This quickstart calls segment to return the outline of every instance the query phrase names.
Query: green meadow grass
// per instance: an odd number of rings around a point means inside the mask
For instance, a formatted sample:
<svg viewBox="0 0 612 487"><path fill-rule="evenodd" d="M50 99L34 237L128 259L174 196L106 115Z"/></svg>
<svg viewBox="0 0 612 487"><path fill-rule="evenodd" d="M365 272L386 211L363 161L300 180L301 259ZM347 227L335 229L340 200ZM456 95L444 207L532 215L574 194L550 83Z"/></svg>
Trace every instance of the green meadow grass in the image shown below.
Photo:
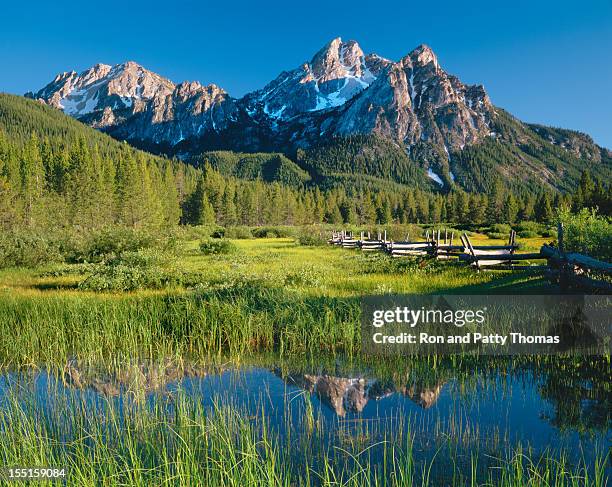
<svg viewBox="0 0 612 487"><path fill-rule="evenodd" d="M0 366L7 370L42 367L59 372L73 359L92 364L104 362L125 372L127 362L145 357L163 362L193 360L203 363L248 363L250 357L268 356L271 365L284 357L303 361L305 365L327 361L333 365L339 356L346 364L366 362L367 368L400 381L400 366L391 359L362 358L360 352L359 299L362 294L426 293L543 293L551 290L540 276L525 273L481 272L449 262L396 259L339 248L298 246L292 239L232 240L237 249L228 255L202 255L198 241L183 242L171 271L190 276L190 282L162 289L144 289L127 292L94 292L79 288L88 271L79 265L48 266L35 269L4 269L0 273ZM222 397L211 412L182 394L173 395L171 404L131 402L122 407L109 401L93 415L89 405L76 403L50 390L55 406L45 415L15 387L6 394L0 413L0 462L4 465L57 465L69 467L68 485L153 485L290 486L297 485L398 486L437 485L435 471L451 472L444 485L537 486L605 486L606 452L601 453L594 468L570 463L563 452L534 453L520 443L504 449L495 457L476 449L467 462L457 456L457 432L442 425L432 433L439 441L440 455L424 462L414 456L412 431L398 436L389 432L377 446L383 453L375 459L368 454L372 437L367 427L358 435L337 433L330 441L319 428L320 420L305 396L301 425L291 425L298 437L284 440L268 422L264 408L255 418ZM495 368L495 363L473 362L470 357L425 357L411 366L414 373L428 371L433 381L459 374L469 386L474 367ZM526 250L538 249L544 238L523 241ZM473 243L500 243L475 234ZM472 436L477 433L477 425L466 426ZM537 366L556 366L545 358ZM290 456L298 445L299 459Z"/></svg>
<svg viewBox="0 0 612 487"><path fill-rule="evenodd" d="M371 254L333 247L303 247L288 239L233 240L238 251L224 255L201 255L197 240L184 243L172 270L192 277L190 287L178 285L160 290L145 289L129 292L95 292L82 290L77 286L87 277L78 265L35 269L8 269L0 272L0 331L6 339L0 342L0 363L13 366L64 361L76 354L94 359L136 355L153 356L241 354L265 351L293 354L316 350L354 354L359 351L359 297L364 294L426 293L523 293L546 292L546 284L540 276L526 273L480 272L455 263L410 259L393 259L379 253Z"/></svg>

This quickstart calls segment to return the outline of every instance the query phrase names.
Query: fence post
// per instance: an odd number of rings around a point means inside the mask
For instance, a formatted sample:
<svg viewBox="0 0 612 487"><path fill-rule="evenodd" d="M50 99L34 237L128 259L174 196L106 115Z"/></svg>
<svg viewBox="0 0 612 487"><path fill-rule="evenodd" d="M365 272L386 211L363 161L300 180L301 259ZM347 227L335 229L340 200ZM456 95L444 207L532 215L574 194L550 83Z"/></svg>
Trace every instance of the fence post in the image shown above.
<svg viewBox="0 0 612 487"><path fill-rule="evenodd" d="M565 256L564 245L564 230L563 223L559 221L557 231L558 229L558 247L559 251L563 256L564 257Z"/></svg>
<svg viewBox="0 0 612 487"><path fill-rule="evenodd" d="M570 274L573 270L570 265L567 261L565 253L564 244L564 230L563 223L559 222L557 228L558 236L558 249L560 257L559 270L559 285L562 292L567 292L569 286Z"/></svg>

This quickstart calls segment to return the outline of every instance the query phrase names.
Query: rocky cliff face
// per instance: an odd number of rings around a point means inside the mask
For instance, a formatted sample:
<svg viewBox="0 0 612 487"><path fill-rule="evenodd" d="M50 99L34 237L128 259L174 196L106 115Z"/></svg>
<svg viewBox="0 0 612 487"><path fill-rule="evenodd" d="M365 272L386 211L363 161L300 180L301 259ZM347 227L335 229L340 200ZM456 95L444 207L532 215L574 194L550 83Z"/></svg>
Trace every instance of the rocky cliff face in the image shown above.
<svg viewBox="0 0 612 487"><path fill-rule="evenodd" d="M208 150L225 149L247 152L265 151L291 153L296 150L317 146L334 138L359 135L377 135L391 142L424 168L435 186L446 187L453 184L452 160L467 148L489 140L500 140L519 149L527 145L539 148L552 145L562 148L568 155L595 163L610 162L612 154L594 144L588 136L560 129L524 124L502 110L494 107L482 85L467 85L443 69L431 48L421 45L396 62L374 54L365 54L357 43L336 38L323 47L311 60L292 70L283 72L263 88L238 99L231 97L221 88L213 84L205 86L197 82L174 83L132 62L111 66L99 64L79 74L74 71L60 74L39 92L25 95L63 110L68 114L117 138L150 150L186 157ZM537 178L543 169L530 160L531 155L522 153L515 156L517 166L525 166L525 178Z"/></svg>
<svg viewBox="0 0 612 487"><path fill-rule="evenodd" d="M51 83L37 93L29 93L25 95L61 109L66 113L97 128L107 130L120 139L148 141L169 146L173 146L185 139L198 136L209 131L224 130L235 114L235 103L225 91L213 84L204 86L197 82L184 82L177 85L131 61L113 66L98 64L80 74L73 71L59 74Z"/></svg>
<svg viewBox="0 0 612 487"><path fill-rule="evenodd" d="M197 82L185 82L175 86L171 93L156 96L139 111L117 123L105 126L116 138L128 140L140 140L172 147L184 140L197 137L210 132L216 132L226 129L229 123L235 120L236 112L235 102L229 97L225 91L213 84L204 87Z"/></svg>
<svg viewBox="0 0 612 487"><path fill-rule="evenodd" d="M402 142L409 147L423 141L455 149L476 142L490 134L489 121L495 113L483 86L467 86L441 69L434 53L429 47L422 45L398 62L387 66L370 88L355 98L339 118L335 133L341 135L376 133Z"/></svg>
<svg viewBox="0 0 612 487"><path fill-rule="evenodd" d="M50 105L63 110L66 114L79 118L108 110L122 112L126 110L132 114L141 111L147 103L157 97L163 97L172 93L175 86L172 82L152 72L133 62L127 62L119 65L113 66L98 64L79 74L73 71L58 74L52 82L40 91L35 94L30 93L26 95L40 100Z"/></svg>
<svg viewBox="0 0 612 487"><path fill-rule="evenodd" d="M258 131L242 149L261 150L265 144L284 150L283 145L308 146L325 136L375 133L395 140L409 147L420 141L455 148L476 142L489 134L488 122L493 114L493 108L482 86L467 86L441 68L433 51L428 46L420 46L396 63L374 54L365 55L356 41L344 42L337 37L316 53L310 61L290 71L284 72L262 89L237 100L215 85L203 86L196 82L185 82L177 85L133 62L112 66L99 64L79 74L74 71L60 74L39 92L26 95L63 110L68 114L122 139L144 141L172 148L186 140L204 137L221 137L228 128L231 134Z"/></svg>
<svg viewBox="0 0 612 487"><path fill-rule="evenodd" d="M260 90L245 96L245 110L252 116L265 116L277 120L287 120L299 114L341 106L368 87L376 78L379 72L390 62L375 55L366 56L355 41L342 42L339 37L329 43L314 56L312 60L293 70L281 73L277 78Z"/></svg>

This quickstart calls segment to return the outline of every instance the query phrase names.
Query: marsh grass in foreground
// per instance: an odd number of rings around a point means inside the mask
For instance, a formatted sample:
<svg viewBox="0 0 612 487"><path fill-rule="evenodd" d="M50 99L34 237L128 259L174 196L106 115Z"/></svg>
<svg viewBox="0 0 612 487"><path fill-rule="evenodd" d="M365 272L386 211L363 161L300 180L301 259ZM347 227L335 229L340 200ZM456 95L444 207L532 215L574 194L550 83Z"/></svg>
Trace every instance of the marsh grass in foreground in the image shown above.
<svg viewBox="0 0 612 487"><path fill-rule="evenodd" d="M109 270L106 261L95 265L104 279L132 283L131 292L116 292L112 287L83 289L93 270L87 264L0 271L0 363L6 371L38 365L62 371L75 357L87 364L110 358L125 376L122 359L140 357L158 361L207 360L241 362L262 351L277 357L299 357L334 364L341 353L349 363L360 357L359 297L363 294L417 293L542 292L547 289L542 279L525 274L476 274L470 269L420 260L395 261L383 255L366 256L359 252L335 248L297 245L292 239L232 240L237 250L229 254L203 255L196 240L184 244L170 266L164 261L155 261L170 283L152 285L138 273ZM569 460L563 452L534 452L520 443L498 452L476 450L465 452L453 437L455 427L474 435L478 427L458 421L450 427L442 424L430 433L440 453L424 459L414 448L414 434L419 425L404 417L407 433L395 434L393 427L375 432L364 422L357 431L337 430L336 436L319 448L326 433L320 426L322 419L304 394L299 424L288 425L295 435L286 439L269 421L270 410L262 406L255 415L222 396L210 410L179 392L150 401L113 400L95 396L93 412L90 403L52 388L46 391L50 406L43 412L24 387L4 391L0 413L0 461L7 465L66 465L70 470L70 485L156 485L167 483L182 485L439 485L442 477L444 485L604 485L607 452L602 452L595 466ZM432 384L463 371L466 386L476 366L467 358L433 356L412 367L430 374ZM575 382L561 382L565 396L576 394L570 431L592 428L586 417L574 411L583 399L592 400L593 389L585 396ZM400 363L371 358L368 367L389 373L390 379L397 378ZM173 277L191 275L189 282ZM537 366L550 364L544 358Z"/></svg>
<svg viewBox="0 0 612 487"><path fill-rule="evenodd" d="M254 411L232 403L232 399L224 396L215 397L210 408L179 390L168 396L159 395L152 401L131 401L129 397L98 399L67 391L57 382L48 382L47 392L51 400L42 406L32 393L31 385L25 380L8 390L3 390L0 418L0 461L5 465L56 465L68 468L68 485L160 485L168 482L175 485L243 486L333 485L362 486L486 485L491 486L606 486L606 449L595 454L595 463L588 466L585 460L571 462L564 451L537 452L519 443L511 449L493 450L462 439L448 426L441 424L435 434L435 440L425 453L414 443L422 427L417 419L401 413L387 422L339 422L330 430L318 410L312 408L307 395L294 396L278 407L287 408L289 402L298 402L297 415L288 415L280 426L272 424L264 401L255 399Z"/></svg>

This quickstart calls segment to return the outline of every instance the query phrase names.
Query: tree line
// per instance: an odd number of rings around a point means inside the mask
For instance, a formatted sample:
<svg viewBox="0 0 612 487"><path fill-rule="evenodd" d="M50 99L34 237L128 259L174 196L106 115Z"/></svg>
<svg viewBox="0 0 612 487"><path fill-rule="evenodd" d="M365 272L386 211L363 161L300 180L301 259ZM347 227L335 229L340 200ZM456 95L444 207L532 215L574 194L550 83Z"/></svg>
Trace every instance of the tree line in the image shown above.
<svg viewBox="0 0 612 487"><path fill-rule="evenodd" d="M458 190L444 195L411 188L399 190L369 190L347 192L343 187L322 191L318 187L297 189L284 186L278 183L266 184L260 181L249 182L223 177L209 165L205 165L193 191L183 205L182 223L193 224L248 225L275 224L308 224L312 223L355 224L421 223L428 224L447 222L476 225L490 225L496 223L515 223L521 221L551 222L555 215L555 209L564 207L578 210L584 207L597 207L602 214L610 215L612 208L610 190L599 180L592 178L588 172L584 172L578 190L572 194L554 193L543 191L539 194L527 193L517 194L507 189L500 177L495 181L490 191L484 194L470 193Z"/></svg>
<svg viewBox="0 0 612 487"><path fill-rule="evenodd" d="M113 224L159 231L183 224L255 225L272 224L294 225L315 223L352 224L424 223L431 224L445 222L478 225L524 221L551 222L556 208L567 207L578 210L584 207L597 207L602 214L611 215L610 190L599 180L584 172L577 190L572 194L546 192L517 194L507 188L499 177L488 192L480 194L456 190L446 194L433 193L416 188L351 191L338 187L324 191L316 187L294 187L260 181L247 181L223 175L209 165L197 169L180 162L156 158L120 145L117 150L103 155L96 144L90 145L84 137L79 137L71 144L58 145L47 137L40 140L34 134L23 144L12 141L0 131L0 223L2 227L55 228L70 226L87 231Z"/></svg>
<svg viewBox="0 0 612 487"><path fill-rule="evenodd" d="M558 207L577 209L596 206L605 215L612 215L609 183L584 172L574 193L547 192L508 187L507 181L498 178L490 180L485 192L453 190L445 194L428 191L426 185L403 185L372 175L358 174L347 176L342 161L358 156L363 164L389 153L384 141L369 139L371 150L355 155L363 140L351 139L320 156L321 172L327 174L327 180L310 181L303 177L284 177L285 183L265 178L287 172L303 176L291 161L279 155L244 155L218 154L218 164L191 165L142 152L82 124L56 110L17 96L0 94L0 229L69 229L85 232L112 225L162 232L179 224L258 225L328 223L454 223L479 225L527 220L550 221ZM381 165L389 168L397 162L392 156ZM313 159L314 153L303 156Z"/></svg>

